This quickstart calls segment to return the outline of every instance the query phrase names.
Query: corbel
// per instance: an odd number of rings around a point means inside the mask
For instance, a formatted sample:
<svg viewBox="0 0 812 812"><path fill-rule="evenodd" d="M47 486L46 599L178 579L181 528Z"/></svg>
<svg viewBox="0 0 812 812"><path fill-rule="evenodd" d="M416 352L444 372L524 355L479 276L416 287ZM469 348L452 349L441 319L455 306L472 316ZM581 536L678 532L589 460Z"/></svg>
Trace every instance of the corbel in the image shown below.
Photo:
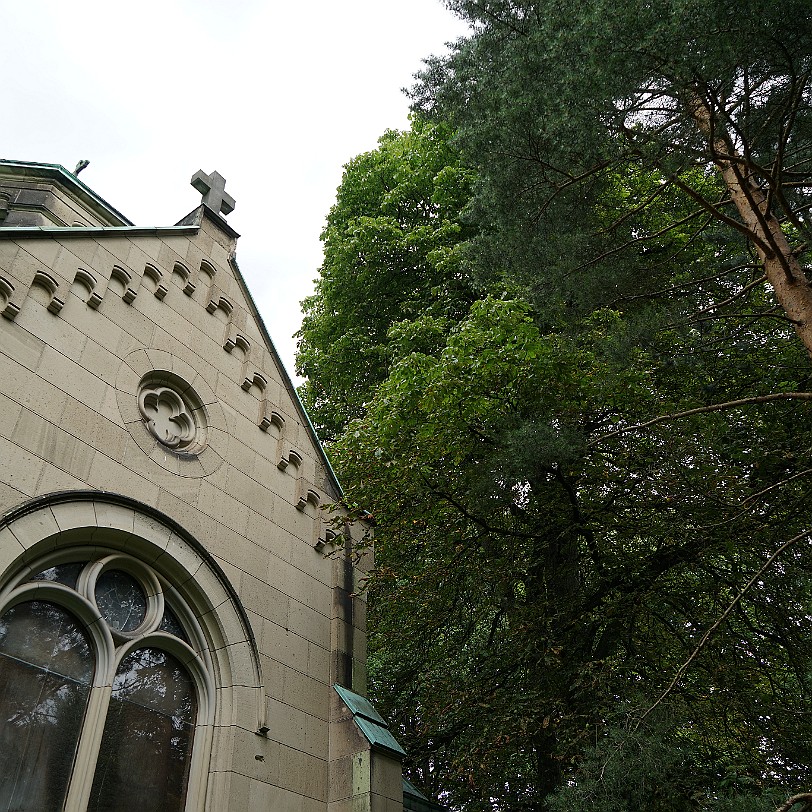
<svg viewBox="0 0 812 812"><path fill-rule="evenodd" d="M48 311L56 315L59 313L64 306L66 298L66 293L64 284L60 287L59 281L50 274L45 271L40 269L35 272L31 287L38 285L46 290L50 297L50 300L47 306ZM31 290L29 287L29 296Z"/></svg>
<svg viewBox="0 0 812 812"><path fill-rule="evenodd" d="M273 408L273 405L266 396L261 400L259 414L258 426L264 432L268 432L272 425L276 428L278 436L281 438L284 429L285 421L283 416Z"/></svg>
<svg viewBox="0 0 812 812"><path fill-rule="evenodd" d="M181 278L183 282L181 287L183 291L187 296L191 296L196 288L196 283L192 276L192 273L186 265L180 261L175 261L173 268L173 273L177 273Z"/></svg>
<svg viewBox="0 0 812 812"><path fill-rule="evenodd" d="M223 347L227 352L232 353L235 348L241 349L247 358L250 351L250 343L247 338L240 333L235 322L230 321L226 327L225 336Z"/></svg>
<svg viewBox="0 0 812 812"><path fill-rule="evenodd" d="M132 273L119 265L114 265L111 272L111 279L115 279L120 282L123 286L122 300L127 304L131 304L138 293L132 285L133 277Z"/></svg>
<svg viewBox="0 0 812 812"><path fill-rule="evenodd" d="M94 292L97 284L97 278L88 270L81 267L77 269L74 279L74 283L79 283L87 290L87 297L85 301L92 309L96 309L101 301L99 294Z"/></svg>
<svg viewBox="0 0 812 812"><path fill-rule="evenodd" d="M212 284L207 298L206 311L213 315L219 307L224 313L228 319L231 315L234 309L232 303L220 290L216 285Z"/></svg>
<svg viewBox="0 0 812 812"><path fill-rule="evenodd" d="M295 469L297 476L303 461L303 456L296 450L292 448L286 448L284 438L280 437L278 442L277 463L277 468L281 471L286 471L291 465Z"/></svg>
<svg viewBox="0 0 812 812"><path fill-rule="evenodd" d="M0 296L4 301L2 315L9 320L14 320L20 311L20 306L17 302L13 301L14 285L5 277L0 276Z"/></svg>
<svg viewBox="0 0 812 812"><path fill-rule="evenodd" d="M321 504L321 496L310 484L305 482L303 477L300 476L297 481L297 496L295 506L298 511L303 512L309 503L318 511Z"/></svg>
<svg viewBox="0 0 812 812"><path fill-rule="evenodd" d="M160 301L164 299L168 291L168 287L163 280L163 272L153 264L147 263L145 266L141 281L142 286L145 278L152 280L155 284L154 296Z"/></svg>

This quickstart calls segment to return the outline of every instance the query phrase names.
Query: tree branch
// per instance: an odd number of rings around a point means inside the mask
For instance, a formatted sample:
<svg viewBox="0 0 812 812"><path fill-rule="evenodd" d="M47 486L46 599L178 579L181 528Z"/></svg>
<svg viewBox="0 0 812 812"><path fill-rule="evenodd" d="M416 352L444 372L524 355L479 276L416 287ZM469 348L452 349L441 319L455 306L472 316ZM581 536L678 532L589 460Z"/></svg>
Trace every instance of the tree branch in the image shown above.
<svg viewBox="0 0 812 812"><path fill-rule="evenodd" d="M754 494L748 496L742 501L741 506L750 507L749 503L753 502L770 491L782 486L794 480L812 473L812 467L799 472L791 476L781 480Z"/></svg>
<svg viewBox="0 0 812 812"><path fill-rule="evenodd" d="M753 288L766 281L767 279L766 275L761 275L760 277L747 284L739 291L720 303L714 304L697 312L695 315L698 316L715 311L731 303L745 294Z"/></svg>
<svg viewBox="0 0 812 812"><path fill-rule="evenodd" d="M637 720L634 729L636 730L645 718L658 706L663 702L680 681L692 663L699 655L713 633L731 613L749 590L761 577L783 551L798 541L809 536L812 531L805 530L783 544L772 554L761 568L757 571L737 594L719 618L709 627L692 653L679 669L669 685L658 698ZM799 801L795 801L786 808L788 810ZM812 793L808 797L812 802Z"/></svg>
<svg viewBox="0 0 812 812"><path fill-rule="evenodd" d="M699 414L725 410L742 406L782 400L812 400L812 392L789 392L750 397L696 408L657 417L641 423L625 427L608 433L587 444L587 447L593 447L608 438L649 427L660 423L683 418Z"/></svg>
<svg viewBox="0 0 812 812"><path fill-rule="evenodd" d="M699 193L687 184L681 181L673 174L671 178L675 185L695 200L715 217L746 236L750 240L761 248L766 256L771 257L774 255L773 248L766 243L760 236L756 234L744 224L727 215L722 212L715 206L709 202Z"/></svg>
<svg viewBox="0 0 812 812"><path fill-rule="evenodd" d="M812 793L801 793L791 797L783 804L774 811L777 812L789 812L797 804L802 803L803 805L798 812L809 812L812 808Z"/></svg>

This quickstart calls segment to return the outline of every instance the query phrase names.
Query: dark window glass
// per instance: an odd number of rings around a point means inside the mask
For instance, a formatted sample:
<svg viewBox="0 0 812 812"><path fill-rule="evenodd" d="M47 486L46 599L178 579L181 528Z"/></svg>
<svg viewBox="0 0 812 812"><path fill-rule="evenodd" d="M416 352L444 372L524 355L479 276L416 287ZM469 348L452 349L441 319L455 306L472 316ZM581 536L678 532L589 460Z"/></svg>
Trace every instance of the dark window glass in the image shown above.
<svg viewBox="0 0 812 812"><path fill-rule="evenodd" d="M30 580L35 581L40 580L60 583L75 589L79 575L87 562L73 562L54 566L40 572L33 576Z"/></svg>
<svg viewBox="0 0 812 812"><path fill-rule="evenodd" d="M146 596L136 580L127 573L120 570L108 570L97 579L95 590L95 599L100 612L111 628L124 632L135 631L143 622L146 615L147 601Z"/></svg>
<svg viewBox="0 0 812 812"><path fill-rule="evenodd" d="M159 649L143 648L131 652L122 662L115 678L89 805L88 812L181 812L184 806L191 748L197 708L194 686L187 671L177 659Z"/></svg>
<svg viewBox="0 0 812 812"><path fill-rule="evenodd" d="M189 642L186 634L177 616L168 605L165 607L164 614L159 630L173 635L187 642Z"/></svg>
<svg viewBox="0 0 812 812"><path fill-rule="evenodd" d="M20 810L57 811L62 809L86 707L93 670L93 656L87 638L76 620L66 611L48 602L34 601L20 604L7 611L0 619L0 812L16 812Z"/></svg>

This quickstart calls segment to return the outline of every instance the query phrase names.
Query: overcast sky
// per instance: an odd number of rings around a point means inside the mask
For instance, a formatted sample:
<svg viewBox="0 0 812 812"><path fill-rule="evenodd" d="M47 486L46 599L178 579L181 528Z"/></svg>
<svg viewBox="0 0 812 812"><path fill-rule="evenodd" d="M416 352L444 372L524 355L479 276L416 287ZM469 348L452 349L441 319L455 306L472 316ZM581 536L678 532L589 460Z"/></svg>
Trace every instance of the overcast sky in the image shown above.
<svg viewBox="0 0 812 812"><path fill-rule="evenodd" d="M80 159L90 160L80 179L137 225L172 225L199 204L200 196L188 183L195 170L220 171L237 206L228 221L242 235L238 245L238 262L289 373L293 374L296 331L301 324L300 300L310 293L321 261L319 235L341 179L342 165L361 152L374 148L383 130L407 128L408 101L402 92L425 58L465 32L464 26L437 0L173 0L120 3L109 0L0 0L2 92L1 158L58 163L72 171Z"/></svg>

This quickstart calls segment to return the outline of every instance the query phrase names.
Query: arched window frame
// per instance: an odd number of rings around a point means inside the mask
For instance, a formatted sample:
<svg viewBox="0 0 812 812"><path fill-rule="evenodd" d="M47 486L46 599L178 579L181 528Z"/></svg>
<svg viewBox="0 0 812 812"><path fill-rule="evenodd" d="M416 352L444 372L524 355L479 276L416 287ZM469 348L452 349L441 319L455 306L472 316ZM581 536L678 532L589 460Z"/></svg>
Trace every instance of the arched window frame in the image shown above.
<svg viewBox="0 0 812 812"><path fill-rule="evenodd" d="M210 761L219 734L227 736L236 724L266 734L263 681L256 642L247 617L225 575L200 544L169 518L127 497L88 491L67 493L37 499L0 519L0 615L18 603L34 600L50 601L72 613L86 630L96 651L97 661L65 809L84 809L89 799L115 673L122 660L134 649L155 646L177 658L187 669L197 691L198 711L191 757L185 812L203 812L207 797L216 797L220 789L209 779ZM108 568L125 569L143 583L152 576L157 586L152 612L158 604L162 616L165 595L189 637L189 644L166 632L132 633L111 632L94 603L78 591L58 583L28 580L35 574L56 564L79 560L94 561L96 578ZM212 778L229 771L230 755L221 752ZM91 589L89 574L78 588Z"/></svg>

